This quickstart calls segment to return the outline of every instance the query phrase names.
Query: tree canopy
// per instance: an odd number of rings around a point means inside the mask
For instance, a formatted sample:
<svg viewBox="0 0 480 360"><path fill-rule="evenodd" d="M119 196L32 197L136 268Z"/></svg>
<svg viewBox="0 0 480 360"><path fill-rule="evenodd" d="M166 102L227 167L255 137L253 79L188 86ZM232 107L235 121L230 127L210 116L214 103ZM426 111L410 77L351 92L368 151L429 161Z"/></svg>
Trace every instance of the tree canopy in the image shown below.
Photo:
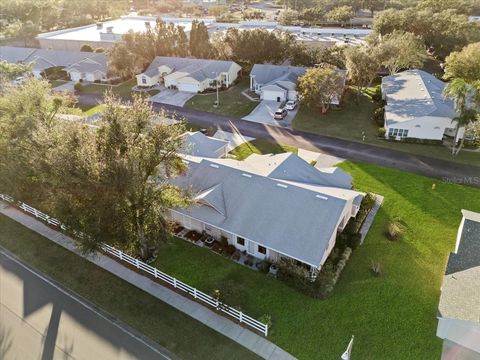
<svg viewBox="0 0 480 360"><path fill-rule="evenodd" d="M445 78L448 79L460 78L468 82L474 82L480 80L480 42L475 43L467 46L460 51L451 53L446 59L445 66Z"/></svg>
<svg viewBox="0 0 480 360"><path fill-rule="evenodd" d="M329 66L323 66L310 69L302 76L299 79L297 89L299 95L302 103L311 108L319 107L322 113L326 113L330 107L332 100L340 98L343 91L343 80L341 75L336 68Z"/></svg>

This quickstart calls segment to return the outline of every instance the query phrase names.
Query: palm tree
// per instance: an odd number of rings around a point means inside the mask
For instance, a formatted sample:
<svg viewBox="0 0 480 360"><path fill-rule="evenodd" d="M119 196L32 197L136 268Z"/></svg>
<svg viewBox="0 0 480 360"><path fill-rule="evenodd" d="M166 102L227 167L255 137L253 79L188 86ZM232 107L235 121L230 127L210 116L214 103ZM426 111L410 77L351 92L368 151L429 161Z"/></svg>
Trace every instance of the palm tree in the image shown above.
<svg viewBox="0 0 480 360"><path fill-rule="evenodd" d="M456 123L456 128L453 147L452 148L452 155L458 155L458 154L463 146L464 140L463 136L457 148L456 144L459 131L462 127L466 127L477 120L478 112L472 107L467 107L467 101L471 97L476 104L479 100L480 102L479 84L474 84L474 85L467 83L464 79L456 78L447 85L444 90L443 95L450 98L454 101L455 106L458 116L453 119Z"/></svg>

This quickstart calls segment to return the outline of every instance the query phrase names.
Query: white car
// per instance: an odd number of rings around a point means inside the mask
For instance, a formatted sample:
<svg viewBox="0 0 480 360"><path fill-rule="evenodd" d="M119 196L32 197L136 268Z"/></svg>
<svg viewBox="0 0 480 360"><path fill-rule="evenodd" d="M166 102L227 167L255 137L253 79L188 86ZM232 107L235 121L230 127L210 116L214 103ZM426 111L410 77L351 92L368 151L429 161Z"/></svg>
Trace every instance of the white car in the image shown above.
<svg viewBox="0 0 480 360"><path fill-rule="evenodd" d="M295 109L297 106L297 102L292 100L286 103L285 108L286 109L290 111L296 110Z"/></svg>

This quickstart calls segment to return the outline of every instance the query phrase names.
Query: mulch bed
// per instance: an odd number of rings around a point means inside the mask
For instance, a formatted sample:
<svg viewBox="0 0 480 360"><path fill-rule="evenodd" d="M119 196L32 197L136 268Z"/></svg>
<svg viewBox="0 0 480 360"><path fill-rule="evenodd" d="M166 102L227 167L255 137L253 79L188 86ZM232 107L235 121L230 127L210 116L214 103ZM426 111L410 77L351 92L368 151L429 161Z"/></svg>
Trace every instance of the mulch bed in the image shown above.
<svg viewBox="0 0 480 360"><path fill-rule="evenodd" d="M193 231L190 231L184 236L188 239L193 242L194 242L198 241L201 237L202 236L201 234L197 232L192 230Z"/></svg>

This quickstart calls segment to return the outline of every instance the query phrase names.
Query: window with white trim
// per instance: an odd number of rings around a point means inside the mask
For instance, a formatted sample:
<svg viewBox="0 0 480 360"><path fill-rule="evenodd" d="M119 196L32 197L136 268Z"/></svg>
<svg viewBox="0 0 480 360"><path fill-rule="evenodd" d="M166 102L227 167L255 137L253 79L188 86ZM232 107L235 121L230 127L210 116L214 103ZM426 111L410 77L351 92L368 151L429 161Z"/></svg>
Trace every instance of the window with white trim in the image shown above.
<svg viewBox="0 0 480 360"><path fill-rule="evenodd" d="M241 246L245 246L245 239L241 237L237 237L237 241L236 239L237 244Z"/></svg>
<svg viewBox="0 0 480 360"><path fill-rule="evenodd" d="M257 251L262 254L266 255L266 252L268 250L264 247L260 245L258 245Z"/></svg>
<svg viewBox="0 0 480 360"><path fill-rule="evenodd" d="M407 137L408 135L409 130L407 129L403 129L389 128L388 135L390 137Z"/></svg>

